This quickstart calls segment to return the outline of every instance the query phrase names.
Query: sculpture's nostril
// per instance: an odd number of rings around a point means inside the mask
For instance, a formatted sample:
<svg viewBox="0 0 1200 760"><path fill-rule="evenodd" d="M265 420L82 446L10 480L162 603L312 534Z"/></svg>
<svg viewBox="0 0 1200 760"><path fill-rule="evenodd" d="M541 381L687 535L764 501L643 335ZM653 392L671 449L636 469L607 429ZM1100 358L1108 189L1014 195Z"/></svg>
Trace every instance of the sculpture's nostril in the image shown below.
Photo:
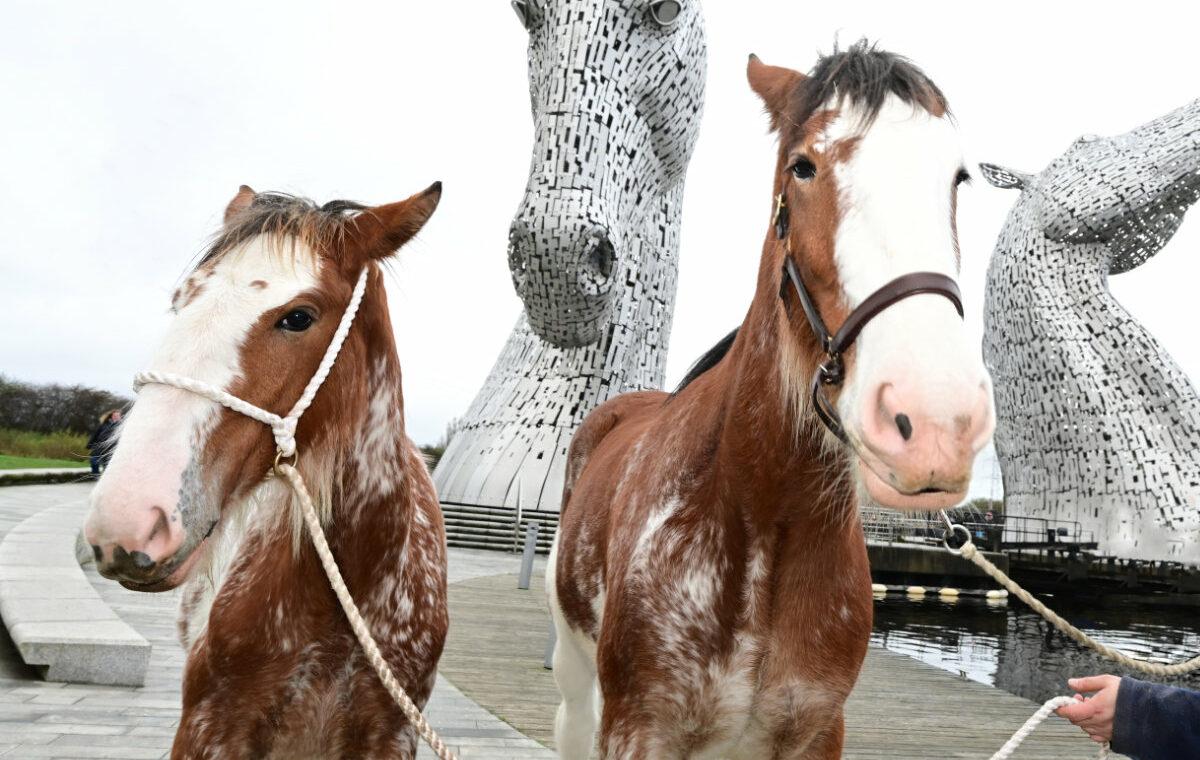
<svg viewBox="0 0 1200 760"><path fill-rule="evenodd" d="M587 253L589 267L602 279L607 280L612 276L615 262L615 249L610 240L606 237L594 238Z"/></svg>
<svg viewBox="0 0 1200 760"><path fill-rule="evenodd" d="M518 239L510 241L508 261L511 275L515 285L519 291L523 286L527 278L527 257L523 247Z"/></svg>
<svg viewBox="0 0 1200 760"><path fill-rule="evenodd" d="M911 439L913 431L911 421L906 414L901 413L895 416L895 423L903 439L907 441Z"/></svg>

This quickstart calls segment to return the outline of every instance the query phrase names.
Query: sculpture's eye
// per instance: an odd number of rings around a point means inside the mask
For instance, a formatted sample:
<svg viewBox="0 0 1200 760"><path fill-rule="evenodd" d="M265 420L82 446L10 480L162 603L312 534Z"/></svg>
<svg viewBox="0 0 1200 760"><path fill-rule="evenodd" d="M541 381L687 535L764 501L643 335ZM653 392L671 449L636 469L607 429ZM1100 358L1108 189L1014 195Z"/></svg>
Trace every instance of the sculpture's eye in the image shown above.
<svg viewBox="0 0 1200 760"><path fill-rule="evenodd" d="M968 171L964 168L960 168L955 179L955 186L960 186L965 183L969 183L971 181L971 177Z"/></svg>
<svg viewBox="0 0 1200 760"><path fill-rule="evenodd" d="M532 5L532 0L511 0L511 6L517 15L522 24L527 30L531 29L534 23L536 14L535 9Z"/></svg>
<svg viewBox="0 0 1200 760"><path fill-rule="evenodd" d="M314 321L313 315L307 311L300 309L293 309L277 323L277 327L284 330L292 332L302 332L310 328Z"/></svg>
<svg viewBox="0 0 1200 760"><path fill-rule="evenodd" d="M680 0L651 0L648 11L650 18L661 27L667 28L673 26L679 19L682 13L682 6Z"/></svg>
<svg viewBox="0 0 1200 760"><path fill-rule="evenodd" d="M806 181L813 179L817 172L816 166L811 160L801 157L792 165L791 170L794 176L799 180Z"/></svg>

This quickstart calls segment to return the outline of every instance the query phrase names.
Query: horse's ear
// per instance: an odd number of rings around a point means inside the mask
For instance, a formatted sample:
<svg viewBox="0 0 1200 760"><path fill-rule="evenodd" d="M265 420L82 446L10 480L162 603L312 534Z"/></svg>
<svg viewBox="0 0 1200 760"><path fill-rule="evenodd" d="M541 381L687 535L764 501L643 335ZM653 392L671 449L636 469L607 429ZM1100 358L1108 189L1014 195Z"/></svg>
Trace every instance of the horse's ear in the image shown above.
<svg viewBox="0 0 1200 760"><path fill-rule="evenodd" d="M1029 184L1031 176L989 163L980 163L979 167L984 178L993 186L1004 189L1023 189Z"/></svg>
<svg viewBox="0 0 1200 760"><path fill-rule="evenodd" d="M442 182L435 182L429 187L405 200L364 210L356 217L355 224L350 233L354 244L369 258L381 258L392 254L421 230L438 206L442 192Z"/></svg>
<svg viewBox="0 0 1200 760"><path fill-rule="evenodd" d="M764 64L756 55L750 54L747 69L747 77L751 87L764 103L772 121L772 129L778 130L786 116L789 103L794 92L807 78L803 73L786 68Z"/></svg>
<svg viewBox="0 0 1200 760"><path fill-rule="evenodd" d="M224 223L229 224L232 219L251 206L256 196L255 190L244 184L240 186L238 192L227 206L224 215Z"/></svg>

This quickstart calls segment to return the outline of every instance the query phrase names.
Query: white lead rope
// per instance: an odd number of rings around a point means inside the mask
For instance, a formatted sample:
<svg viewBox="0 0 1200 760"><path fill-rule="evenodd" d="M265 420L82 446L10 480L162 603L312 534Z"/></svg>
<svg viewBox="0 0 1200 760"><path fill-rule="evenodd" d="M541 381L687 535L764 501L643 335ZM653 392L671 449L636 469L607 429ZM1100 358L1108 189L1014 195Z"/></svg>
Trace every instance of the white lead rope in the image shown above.
<svg viewBox="0 0 1200 760"><path fill-rule="evenodd" d="M1040 615L1061 632L1079 644L1092 649L1104 657L1133 670L1156 676L1176 676L1200 670L1200 655L1184 661L1164 665L1134 658L1096 640L1060 616L1018 584L983 555L971 540L970 533L963 525L952 522L946 512L942 510L941 514L951 533L960 532L966 539L964 544L958 549L951 548L947 539L943 544L949 552L968 559L1003 587ZM991 760L1005 760L1027 735L1053 711L1075 700L1068 697L1058 697L1047 702ZM1108 758L1108 744L1101 749L1100 758ZM1057 702L1056 707L1047 707Z"/></svg>
<svg viewBox="0 0 1200 760"><path fill-rule="evenodd" d="M990 760L1008 760L1029 735L1044 721L1059 708L1075 703L1074 698L1062 696L1050 699L1032 716L1021 727L996 753L991 756ZM1108 745L1106 743L1100 750L1096 760L1104 760L1110 756Z"/></svg>
<svg viewBox="0 0 1200 760"><path fill-rule="evenodd" d="M168 372L146 371L136 374L134 384L135 391L148 384L161 384L185 390L208 399L269 426L274 437L278 453L273 471L288 482L301 506L303 516L322 566L357 639L381 682L406 717L440 760L457 760L456 756L449 750L405 691L382 654L346 585L324 535L315 507L301 475L293 465L280 462L284 458L296 457L295 435L299 419L312 403L319 389L329 374L348 335L365 293L369 270L365 268L358 279L347 307L318 368L291 411L283 417L267 411L210 384Z"/></svg>

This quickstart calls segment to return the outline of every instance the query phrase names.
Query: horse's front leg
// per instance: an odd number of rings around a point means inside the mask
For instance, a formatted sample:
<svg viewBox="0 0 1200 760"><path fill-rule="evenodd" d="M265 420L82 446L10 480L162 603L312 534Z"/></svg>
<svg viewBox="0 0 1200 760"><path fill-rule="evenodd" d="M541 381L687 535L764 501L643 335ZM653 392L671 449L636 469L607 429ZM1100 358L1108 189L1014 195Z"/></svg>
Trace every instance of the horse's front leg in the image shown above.
<svg viewBox="0 0 1200 760"><path fill-rule="evenodd" d="M621 699L611 700L606 697L603 710L599 757L603 760L642 760L649 757L658 760L684 760L685 754L678 746L678 736L643 713L629 700Z"/></svg>
<svg viewBox="0 0 1200 760"><path fill-rule="evenodd" d="M842 755L845 731L843 711L839 710L830 725L825 728L808 746L790 751L784 750L777 756L779 760L839 760Z"/></svg>
<svg viewBox="0 0 1200 760"><path fill-rule="evenodd" d="M171 760L209 760L213 758L224 760L238 760L264 757L270 750L270 731L265 731L259 713L254 710L242 710L226 701L213 698L205 698L184 708L171 750Z"/></svg>
<svg viewBox="0 0 1200 760"><path fill-rule="evenodd" d="M418 747L418 738L416 730L411 724L405 721L404 725L397 730L389 732L388 736L380 736L369 751L361 754L353 753L344 754L346 760L395 760L414 760Z"/></svg>

